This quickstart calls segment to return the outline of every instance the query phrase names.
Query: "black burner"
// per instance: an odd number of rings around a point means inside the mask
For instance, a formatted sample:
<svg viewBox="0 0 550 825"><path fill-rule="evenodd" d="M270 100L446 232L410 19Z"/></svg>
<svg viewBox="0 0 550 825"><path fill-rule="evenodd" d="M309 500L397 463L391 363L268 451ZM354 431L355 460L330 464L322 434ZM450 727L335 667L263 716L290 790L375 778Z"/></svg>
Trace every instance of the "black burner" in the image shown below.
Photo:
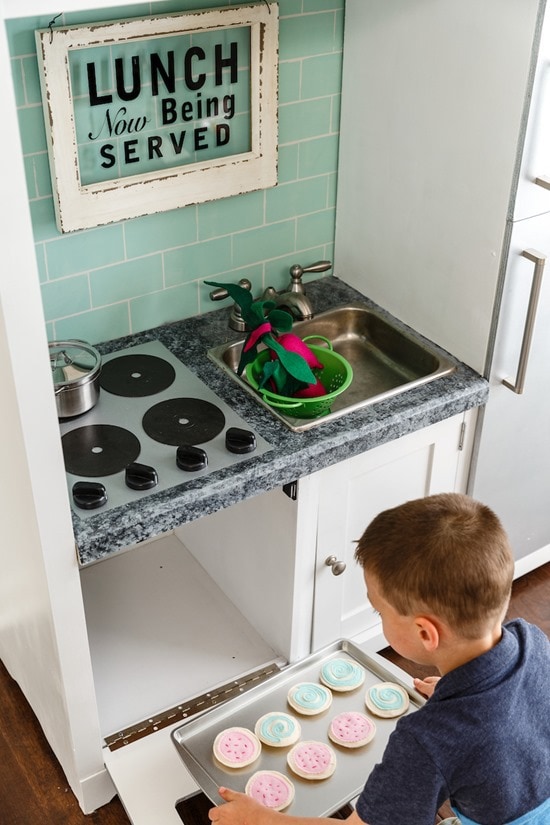
<svg viewBox="0 0 550 825"><path fill-rule="evenodd" d="M67 472L80 476L89 477L98 477L117 473L136 460L140 452L140 443L137 437L127 430L113 425L90 425L68 431L62 438L62 445L65 463Z"/></svg>
<svg viewBox="0 0 550 825"><path fill-rule="evenodd" d="M127 397L142 397L155 394L169 387L175 379L175 370L171 364L159 357L145 354L132 354L124 356L115 357L103 364L100 376L100 384L103 389L115 395Z"/></svg>
<svg viewBox="0 0 550 825"><path fill-rule="evenodd" d="M194 398L175 398L160 403L150 408L145 414L142 420L143 429L153 439L162 443L174 446L198 444L212 440L222 431L225 425L225 417L222 411L212 403Z"/></svg>

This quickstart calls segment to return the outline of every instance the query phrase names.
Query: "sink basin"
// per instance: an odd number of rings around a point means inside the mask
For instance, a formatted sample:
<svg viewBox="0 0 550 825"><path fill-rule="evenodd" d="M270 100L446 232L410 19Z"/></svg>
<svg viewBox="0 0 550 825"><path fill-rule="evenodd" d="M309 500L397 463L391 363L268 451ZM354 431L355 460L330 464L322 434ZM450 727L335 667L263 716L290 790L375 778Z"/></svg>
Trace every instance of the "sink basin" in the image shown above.
<svg viewBox="0 0 550 825"><path fill-rule="evenodd" d="M208 356L252 394L256 400L294 431L306 430L351 412L451 373L455 368L453 362L424 339L418 338L367 305L359 303L338 307L320 314L309 320L293 324L293 332L303 338L307 336L322 336L330 341L334 349L352 365L353 377L350 387L335 399L329 413L315 419L297 419L269 406L237 371L244 339L224 344L209 350ZM322 341L311 340L311 344L322 345Z"/></svg>

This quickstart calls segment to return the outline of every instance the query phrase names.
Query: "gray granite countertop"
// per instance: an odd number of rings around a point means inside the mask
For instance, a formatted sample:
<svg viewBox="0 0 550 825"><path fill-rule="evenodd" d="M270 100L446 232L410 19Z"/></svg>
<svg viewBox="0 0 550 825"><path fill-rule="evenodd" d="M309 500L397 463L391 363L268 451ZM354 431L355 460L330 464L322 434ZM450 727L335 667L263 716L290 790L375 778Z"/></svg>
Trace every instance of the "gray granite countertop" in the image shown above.
<svg viewBox="0 0 550 825"><path fill-rule="evenodd" d="M270 451L239 464L184 483L148 497L84 519L73 513L73 522L80 563L86 565L218 510L285 484L377 446L485 403L488 395L488 382L459 361L454 373L298 434L292 431L260 405L207 357L207 350L221 343L241 337L228 328L229 302L221 309L102 344L97 347L103 355L152 340L159 340L241 416L251 428L264 437L273 447ZM332 276L308 283L307 290L317 313L358 300L380 309L338 278Z"/></svg>

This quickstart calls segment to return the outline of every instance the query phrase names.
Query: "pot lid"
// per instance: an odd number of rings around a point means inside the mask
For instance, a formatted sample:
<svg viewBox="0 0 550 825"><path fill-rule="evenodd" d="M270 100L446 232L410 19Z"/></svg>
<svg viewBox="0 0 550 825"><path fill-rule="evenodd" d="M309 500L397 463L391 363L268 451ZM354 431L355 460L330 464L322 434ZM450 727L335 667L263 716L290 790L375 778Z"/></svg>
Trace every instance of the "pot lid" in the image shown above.
<svg viewBox="0 0 550 825"><path fill-rule="evenodd" d="M66 341L55 341L49 343L50 362L54 384L55 386L84 383L93 378L99 372L101 364L101 357L98 351L91 345L86 342L77 340L68 340Z"/></svg>

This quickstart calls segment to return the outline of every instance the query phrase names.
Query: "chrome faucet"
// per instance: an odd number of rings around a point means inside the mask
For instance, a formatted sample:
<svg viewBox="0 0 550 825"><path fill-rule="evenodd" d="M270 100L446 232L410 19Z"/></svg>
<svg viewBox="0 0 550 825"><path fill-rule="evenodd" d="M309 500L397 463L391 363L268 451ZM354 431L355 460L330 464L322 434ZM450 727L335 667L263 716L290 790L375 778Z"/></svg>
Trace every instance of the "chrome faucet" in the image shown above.
<svg viewBox="0 0 550 825"><path fill-rule="evenodd" d="M314 311L310 300L307 296L302 281L302 274L307 273L318 273L326 271L332 267L331 261L319 261L306 267L295 264L290 269L290 282L285 290L278 292L271 286L267 287L259 300L265 301L270 300L274 301L279 308L284 309L290 313L294 320L308 320L314 317ZM241 308L235 302L230 316L229 325L231 329L240 332L246 331L246 325L241 313ZM214 301L221 300L228 297L227 289L217 288L210 293L210 299ZM251 290L251 282L247 279L241 279L238 284L245 289Z"/></svg>

